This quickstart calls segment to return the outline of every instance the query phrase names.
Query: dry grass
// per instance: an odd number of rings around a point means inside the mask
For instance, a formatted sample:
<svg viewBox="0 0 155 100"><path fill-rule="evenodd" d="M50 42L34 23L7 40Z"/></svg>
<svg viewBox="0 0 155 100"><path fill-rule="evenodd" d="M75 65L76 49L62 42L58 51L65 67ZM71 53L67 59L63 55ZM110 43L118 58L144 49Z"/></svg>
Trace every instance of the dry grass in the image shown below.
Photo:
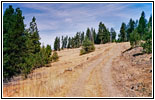
<svg viewBox="0 0 155 100"><path fill-rule="evenodd" d="M110 44L104 44L102 45L95 45L96 48L95 51L85 55L80 56L79 54L80 52L80 48L74 49L65 49L61 51L58 51L59 59L59 61L49 64L49 67L44 67L36 69L30 74L28 79L24 80L17 81L14 85L10 85L3 87L3 96L6 97L66 97L75 84L74 83L78 82L79 77L81 77L86 70L89 69L89 66L92 65L95 60L99 58L99 56L103 56L104 60L99 65L95 66L86 78L82 92L82 96L89 97L96 97L105 96L105 97L109 96L108 91L109 93L108 88L105 83L107 82L102 79L105 74L102 74L101 68L102 69L104 64L109 60L112 55L110 55L109 51L112 47L112 45ZM128 47L129 43L122 43L123 46L120 45L121 49L123 50ZM113 64L113 66L117 65L122 62L120 62L117 58L116 60L116 64ZM110 54L115 53L115 49L112 53ZM122 68L121 72L124 72Z"/></svg>
<svg viewBox="0 0 155 100"><path fill-rule="evenodd" d="M50 96L57 97L61 97L66 95L70 89L70 88L72 85L77 79L82 72L88 65L86 62L90 62L94 59L95 59L94 57L98 55L103 51L100 50L108 46L108 44L103 44L105 45L97 45L95 46L96 48L95 52L90 53L85 55L80 56L79 54L80 52L80 48L74 49L65 49L61 51L58 52L59 57L59 61L50 64L50 67L44 67L36 69L30 74L31 78L29 78L25 80L21 80L16 82L18 84L14 85L10 85L6 87L3 87L3 96L6 97L52 97ZM74 70L70 71L67 71L68 68L72 68Z"/></svg>

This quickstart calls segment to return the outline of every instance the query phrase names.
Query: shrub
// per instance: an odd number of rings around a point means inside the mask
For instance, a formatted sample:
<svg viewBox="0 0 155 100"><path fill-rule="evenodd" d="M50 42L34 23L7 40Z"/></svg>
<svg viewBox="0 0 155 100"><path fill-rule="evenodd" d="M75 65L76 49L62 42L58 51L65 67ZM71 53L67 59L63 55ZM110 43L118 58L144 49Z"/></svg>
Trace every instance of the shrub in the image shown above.
<svg viewBox="0 0 155 100"><path fill-rule="evenodd" d="M143 46L143 52L145 53L149 53L147 54L152 53L152 39L148 39L146 42L141 44L142 48Z"/></svg>
<svg viewBox="0 0 155 100"><path fill-rule="evenodd" d="M80 51L80 55L85 54L91 52L93 52L95 50L94 43L92 42L86 37L84 41L83 40L82 49Z"/></svg>
<svg viewBox="0 0 155 100"><path fill-rule="evenodd" d="M151 29L150 30L146 30L145 35L144 33L143 40L146 42L141 44L141 45L143 48L143 52L146 53L152 53L152 27L150 27Z"/></svg>
<svg viewBox="0 0 155 100"><path fill-rule="evenodd" d="M52 56L52 61L54 61L54 62L58 60L59 59L58 54L55 50Z"/></svg>
<svg viewBox="0 0 155 100"><path fill-rule="evenodd" d="M137 31L136 28L130 35L130 44L132 48L137 47L135 46L139 46L140 36Z"/></svg>

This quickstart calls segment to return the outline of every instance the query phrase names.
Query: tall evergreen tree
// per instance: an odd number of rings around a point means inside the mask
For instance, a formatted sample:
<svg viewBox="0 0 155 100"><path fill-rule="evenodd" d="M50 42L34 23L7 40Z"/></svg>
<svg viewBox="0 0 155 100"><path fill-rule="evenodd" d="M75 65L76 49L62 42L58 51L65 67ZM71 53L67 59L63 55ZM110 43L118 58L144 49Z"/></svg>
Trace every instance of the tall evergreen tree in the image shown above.
<svg viewBox="0 0 155 100"><path fill-rule="evenodd" d="M93 36L92 38L91 30L88 28L87 27L86 34L86 38L87 36L89 40L93 41Z"/></svg>
<svg viewBox="0 0 155 100"><path fill-rule="evenodd" d="M96 43L96 41L97 35L95 30L94 28L93 33L94 43Z"/></svg>
<svg viewBox="0 0 155 100"><path fill-rule="evenodd" d="M104 38L103 28L105 28L104 23L103 25L101 21L99 24L98 35L98 41L101 41L98 43L103 43L103 36Z"/></svg>
<svg viewBox="0 0 155 100"><path fill-rule="evenodd" d="M54 49L55 51L60 50L60 38L58 37L56 37L54 43Z"/></svg>
<svg viewBox="0 0 155 100"><path fill-rule="evenodd" d="M147 40L151 39L152 41L152 15L151 15L145 29L145 34L143 36L143 40L147 41Z"/></svg>
<svg viewBox="0 0 155 100"><path fill-rule="evenodd" d="M80 34L81 33L77 32L74 38L75 39L74 44L75 42L75 46L76 48L80 47Z"/></svg>
<svg viewBox="0 0 155 100"><path fill-rule="evenodd" d="M81 45L84 39L84 32L82 32L81 35L81 40L80 43L81 41Z"/></svg>
<svg viewBox="0 0 155 100"><path fill-rule="evenodd" d="M33 51L34 54L38 53L40 50L40 46L41 44L39 40L40 40L39 32L37 26L36 22L36 18L34 16L32 19L32 22L30 22L30 26L29 30L30 36L30 40L32 41Z"/></svg>
<svg viewBox="0 0 155 100"><path fill-rule="evenodd" d="M110 32L111 34L111 41L114 42L116 38L116 33L114 29L115 28L111 28Z"/></svg>
<svg viewBox="0 0 155 100"><path fill-rule="evenodd" d="M126 24L123 22L121 26L120 31L119 37L121 42L125 42L126 40Z"/></svg>
<svg viewBox="0 0 155 100"><path fill-rule="evenodd" d="M131 40L130 39L130 35L134 29L135 28L135 24L134 20L130 19L129 23L128 24L126 34L127 32L127 41Z"/></svg>
<svg viewBox="0 0 155 100"><path fill-rule="evenodd" d="M3 53L4 57L3 62L3 73L4 79L9 78L10 78L14 75L16 75L20 73L24 65L22 64L25 62L24 58L26 54L25 55L26 49L26 36L24 32L24 17L22 16L22 12L18 7L15 12L13 8L11 5L6 10L4 13L3 20L3 42L4 40L3 47Z"/></svg>
<svg viewBox="0 0 155 100"><path fill-rule="evenodd" d="M106 28L104 24L103 25L101 21L99 24L98 34L97 38L98 40L97 41L102 44L102 43L106 43L110 41L110 33L107 28Z"/></svg>
<svg viewBox="0 0 155 100"><path fill-rule="evenodd" d="M64 48L67 48L67 43L68 37L67 35L64 39Z"/></svg>
<svg viewBox="0 0 155 100"><path fill-rule="evenodd" d="M64 39L62 35L61 42L61 46L62 44L61 49L65 48L64 47Z"/></svg>
<svg viewBox="0 0 155 100"><path fill-rule="evenodd" d="M141 16L139 20L138 29L138 34L139 32L141 39L143 35L144 35L146 26L146 22L145 15L144 11L142 11Z"/></svg>

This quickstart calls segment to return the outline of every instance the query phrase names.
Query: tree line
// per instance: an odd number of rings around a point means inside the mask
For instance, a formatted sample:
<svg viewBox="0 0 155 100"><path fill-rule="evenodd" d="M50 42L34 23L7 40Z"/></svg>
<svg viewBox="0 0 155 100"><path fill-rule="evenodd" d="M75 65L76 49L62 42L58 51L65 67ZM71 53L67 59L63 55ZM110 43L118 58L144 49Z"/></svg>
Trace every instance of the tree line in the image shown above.
<svg viewBox="0 0 155 100"><path fill-rule="evenodd" d="M139 46L143 47L143 52L146 53L152 53L152 15L150 16L148 22L146 18L145 19L145 14L143 10L141 14L141 15L139 19L139 20L134 21L133 19L130 19L128 24L127 25L123 22L120 29L120 34L118 35L119 37L117 41L120 42L125 42L129 41L131 46L131 48L137 47Z"/></svg>
<svg viewBox="0 0 155 100"><path fill-rule="evenodd" d="M112 42L116 41L116 33L114 29L115 28L111 28L110 32L108 28L105 28L107 27L103 24L105 23L100 22L99 24L99 28L97 33L95 30L95 28L87 28L86 32L85 33L83 32L78 32L74 35L76 36L71 37L67 36L64 37L63 35L60 39L60 37L56 37L54 43L54 50L57 50L55 51L60 50L66 48L80 48L78 47L82 46L83 41L87 39L86 38L94 44L102 44L110 42Z"/></svg>
<svg viewBox="0 0 155 100"><path fill-rule="evenodd" d="M118 35L118 39L116 39L116 36L117 34L113 27L110 30L106 27L104 23L100 22L98 27L98 31L96 32L94 28L87 28L86 32L77 32L75 36L74 37L70 37L66 36L64 37L62 36L61 40L60 37L56 37L54 43L54 50L60 50L66 48L78 48L81 46L83 46L83 41L85 40L90 43L89 44L89 45L98 44L104 44L110 42L130 42L131 47L133 48L139 46L143 47L144 54L145 53L151 53L152 51L152 15L150 16L149 21L146 20L144 11L142 11L141 16L139 19L139 20L134 21L132 18L130 19L128 24L127 25L123 22L121 25L120 29L120 33ZM89 42L90 40L92 43ZM144 42L139 42L142 41ZM61 46L59 45L62 44ZM84 43L86 43L85 41Z"/></svg>
<svg viewBox="0 0 155 100"><path fill-rule="evenodd" d="M33 17L29 27L28 29L25 29L24 18L24 16L22 16L22 12L19 7L15 9L10 5L5 11L3 17L3 78L4 80L8 80L14 76L21 74L26 78L27 76L33 69L41 67L48 63L52 61L56 61L58 58L58 56L56 52L55 51L51 57L51 54L52 50L50 45L44 46L44 45L41 47L39 32L37 26L36 19L37 18Z"/></svg>

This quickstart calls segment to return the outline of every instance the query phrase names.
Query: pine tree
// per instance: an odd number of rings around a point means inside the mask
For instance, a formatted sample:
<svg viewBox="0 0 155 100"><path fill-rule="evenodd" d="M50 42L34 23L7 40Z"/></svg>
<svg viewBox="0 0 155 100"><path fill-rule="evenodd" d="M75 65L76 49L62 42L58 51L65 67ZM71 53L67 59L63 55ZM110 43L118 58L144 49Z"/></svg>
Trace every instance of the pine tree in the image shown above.
<svg viewBox="0 0 155 100"><path fill-rule="evenodd" d="M81 40L80 43L81 41L81 45L84 39L84 32L82 32L81 35Z"/></svg>
<svg viewBox="0 0 155 100"><path fill-rule="evenodd" d="M110 41L110 33L109 29L105 29L107 30L106 35L106 39L105 37L106 41L105 43L111 42Z"/></svg>
<svg viewBox="0 0 155 100"><path fill-rule="evenodd" d="M146 43L142 43L143 51L145 53L152 53L152 14L149 19L149 21L145 29L145 33L143 37L143 38L145 42Z"/></svg>
<svg viewBox="0 0 155 100"><path fill-rule="evenodd" d="M62 45L61 49L64 49L64 39L62 35L61 41Z"/></svg>
<svg viewBox="0 0 155 100"><path fill-rule="evenodd" d="M26 42L26 36L24 32L24 17L22 16L22 12L18 7L15 12L13 8L11 5L6 10L4 13L3 20L3 42L4 40L3 47L3 53L4 57L3 62L3 71L4 79L10 78L14 75L20 74L22 69L24 66L23 62L24 63L25 62L24 57L26 56L25 51L26 53L26 45L25 40Z"/></svg>
<svg viewBox="0 0 155 100"><path fill-rule="evenodd" d="M111 40L113 43L116 39L116 33L114 29L115 28L111 28L110 32L111 34Z"/></svg>
<svg viewBox="0 0 155 100"><path fill-rule="evenodd" d="M86 38L87 36L89 40L93 41L93 36L92 38L91 30L88 28L87 27L86 34Z"/></svg>
<svg viewBox="0 0 155 100"><path fill-rule="evenodd" d="M74 38L75 40L74 39L75 47L76 48L80 47L80 34L81 33L77 32Z"/></svg>
<svg viewBox="0 0 155 100"><path fill-rule="evenodd" d="M89 37L85 37L85 40L83 41L82 48L80 51L80 55L87 54L85 53L93 52L95 49L94 43L87 38Z"/></svg>
<svg viewBox="0 0 155 100"><path fill-rule="evenodd" d="M106 28L104 24L103 25L101 21L99 24L98 34L97 38L97 42L102 43L100 44L105 43L106 43L110 41L110 33L107 28Z"/></svg>
<svg viewBox="0 0 155 100"><path fill-rule="evenodd" d="M101 21L99 24L98 35L98 41L101 41L98 43L103 43L103 39L104 35L103 31L104 23L103 25Z"/></svg>
<svg viewBox="0 0 155 100"><path fill-rule="evenodd" d="M36 18L34 16L32 19L32 22L30 22L30 26L29 30L30 36L30 40L32 41L33 51L34 54L38 53L40 51L40 47L41 43L39 42L40 38L39 33L36 22Z"/></svg>
<svg viewBox="0 0 155 100"><path fill-rule="evenodd" d="M142 40L142 36L145 34L146 22L145 15L144 11L142 11L141 16L139 20L138 28L138 32L140 35L140 36Z"/></svg>
<svg viewBox="0 0 155 100"><path fill-rule="evenodd" d="M58 37L56 37L54 43L54 49L55 51L60 50L60 38Z"/></svg>
<svg viewBox="0 0 155 100"><path fill-rule="evenodd" d="M48 57L50 57L52 50L50 45L47 45L46 48L46 52Z"/></svg>
<svg viewBox="0 0 155 100"><path fill-rule="evenodd" d="M67 35L64 39L64 48L67 48L67 43L68 37Z"/></svg>
<svg viewBox="0 0 155 100"><path fill-rule="evenodd" d="M55 50L52 56L52 61L55 61L53 62L58 61L59 57L57 52Z"/></svg>
<svg viewBox="0 0 155 100"><path fill-rule="evenodd" d="M71 48L71 38L69 36L68 41L68 43L67 48Z"/></svg>
<svg viewBox="0 0 155 100"><path fill-rule="evenodd" d="M73 36L71 39L71 48L75 48L75 40Z"/></svg>
<svg viewBox="0 0 155 100"><path fill-rule="evenodd" d="M131 40L130 39L130 35L134 29L135 28L135 24L134 20L130 19L130 20L128 24L126 34L127 32L126 36L127 34L127 41Z"/></svg>
<svg viewBox="0 0 155 100"><path fill-rule="evenodd" d="M93 33L93 38L95 44L96 42L97 35L94 28Z"/></svg>
<svg viewBox="0 0 155 100"><path fill-rule="evenodd" d="M140 36L137 31L137 29L135 29L130 35L130 44L132 48L137 47L135 46L139 46Z"/></svg>
<svg viewBox="0 0 155 100"><path fill-rule="evenodd" d="M126 24L123 22L120 29L120 33L119 37L121 42L125 42L126 40Z"/></svg>

